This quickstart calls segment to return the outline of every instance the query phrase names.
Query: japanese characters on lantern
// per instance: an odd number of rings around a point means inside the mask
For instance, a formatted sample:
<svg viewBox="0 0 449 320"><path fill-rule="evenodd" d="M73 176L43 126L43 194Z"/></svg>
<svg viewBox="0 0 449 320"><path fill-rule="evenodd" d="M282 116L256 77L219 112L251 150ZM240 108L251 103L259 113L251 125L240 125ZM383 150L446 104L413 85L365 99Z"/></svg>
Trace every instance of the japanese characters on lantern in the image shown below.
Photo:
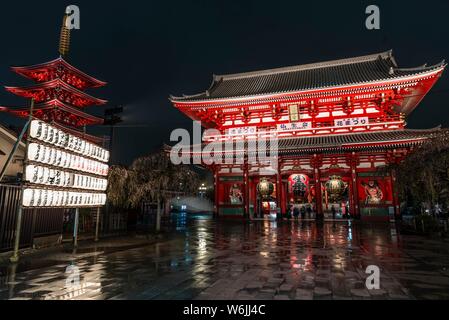
<svg viewBox="0 0 449 320"><path fill-rule="evenodd" d="M75 192L46 189L39 189L29 188L24 190L23 199L23 206L28 207L78 207L101 206L105 204L106 200L106 194L102 193Z"/></svg>
<svg viewBox="0 0 449 320"><path fill-rule="evenodd" d="M79 207L100 206L105 204L107 183L109 151L39 120L32 120L30 130L31 142L28 147L27 162L25 169L25 179L29 187L24 190L23 199L23 206L28 207Z"/></svg>
<svg viewBox="0 0 449 320"><path fill-rule="evenodd" d="M82 155L99 160L106 163L109 159L109 151L68 133L54 127L42 121L36 120L32 120L30 127L30 136L35 139L76 153Z"/></svg>
<svg viewBox="0 0 449 320"><path fill-rule="evenodd" d="M31 183L36 184L40 184L48 186L62 187L66 187L89 190L105 191L107 186L107 179L94 177L82 174L78 174L62 170L35 165L26 165L26 180Z"/></svg>
<svg viewBox="0 0 449 320"><path fill-rule="evenodd" d="M294 194L295 196L304 197L309 190L309 178L307 175L301 174L293 174L288 178L288 182L289 192L290 193Z"/></svg>
<svg viewBox="0 0 449 320"><path fill-rule="evenodd" d="M81 156L71 152L66 152L51 146L47 146L37 143L30 143L28 150L28 161L37 162L46 165L54 166L60 168L75 170L102 176L107 176L108 172L108 165L104 163Z"/></svg>

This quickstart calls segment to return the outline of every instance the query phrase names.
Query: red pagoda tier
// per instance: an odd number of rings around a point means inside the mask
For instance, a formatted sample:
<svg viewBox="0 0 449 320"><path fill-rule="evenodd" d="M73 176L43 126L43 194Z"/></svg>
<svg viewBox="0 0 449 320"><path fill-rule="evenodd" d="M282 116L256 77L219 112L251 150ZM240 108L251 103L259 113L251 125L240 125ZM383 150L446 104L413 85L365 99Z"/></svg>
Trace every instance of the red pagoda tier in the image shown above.
<svg viewBox="0 0 449 320"><path fill-rule="evenodd" d="M12 70L17 73L36 82L46 82L57 79L60 79L64 82L80 90L84 90L88 88L95 88L105 86L106 82L101 81L86 74L74 67L67 62L61 57L49 62L28 67L12 67Z"/></svg>
<svg viewBox="0 0 449 320"><path fill-rule="evenodd" d="M209 90L195 95L171 96L170 100L176 108L194 120L200 121L205 128L214 128L214 132L205 132L202 145L195 145L187 152L190 159L207 167L215 174L215 212L218 216L248 219L266 218L271 212L284 216L292 212L293 208L305 208L316 217L330 217L334 207L339 217L354 217L383 220L400 216L400 206L395 188L395 172L386 170L388 164L400 162L416 147L431 137L440 128L421 130L406 129L406 118L416 107L440 77L446 66L444 62L429 66L425 65L414 68L399 68L391 51L359 57L252 72L215 76ZM253 160L265 156L265 149L255 149L256 144L263 138L277 140L276 164ZM212 153L214 161L209 161ZM238 158L242 161L231 161Z"/></svg>
<svg viewBox="0 0 449 320"><path fill-rule="evenodd" d="M81 127L87 125L97 125L103 123L103 119L86 113L68 104L64 103L57 99L52 99L54 100L39 103L34 106L33 116L43 120L46 122L55 122L74 127ZM21 117L28 117L30 107L18 107L13 109L8 109L9 112Z"/></svg>
<svg viewBox="0 0 449 320"><path fill-rule="evenodd" d="M85 134L77 129L88 125L95 125L103 123L103 119L86 113L83 109L91 105L103 105L108 101L96 98L84 92L85 89L104 86L106 83L96 79L84 73L71 65L61 57L46 63L24 67L12 67L13 71L36 82L34 85L23 87L5 87L7 91L19 96L26 98L34 99L35 104L33 114L34 117L60 126L67 127L75 134L80 135L93 142L99 143L101 139ZM21 117L27 117L30 111L29 107L4 107L1 109Z"/></svg>

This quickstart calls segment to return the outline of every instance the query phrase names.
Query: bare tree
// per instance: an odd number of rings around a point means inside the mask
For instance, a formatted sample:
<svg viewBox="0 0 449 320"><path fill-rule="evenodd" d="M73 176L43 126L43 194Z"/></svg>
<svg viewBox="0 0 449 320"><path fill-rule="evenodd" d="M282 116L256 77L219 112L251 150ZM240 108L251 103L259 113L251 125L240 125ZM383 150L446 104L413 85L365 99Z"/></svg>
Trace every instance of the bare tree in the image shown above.
<svg viewBox="0 0 449 320"><path fill-rule="evenodd" d="M402 201L406 202L408 206L412 206L416 211L420 210L423 203L428 203L432 209L437 203L447 208L449 205L449 130L440 130L432 136L429 140L419 147L414 150L412 154L401 163L395 166L398 181L397 186Z"/></svg>
<svg viewBox="0 0 449 320"><path fill-rule="evenodd" d="M162 211L165 200L174 192L194 193L199 188L199 179L197 174L185 166L172 164L169 157L163 150L143 157L137 158L123 176L127 176L125 185L122 189L129 201L130 206L135 207L139 207L142 201L151 201L156 203L157 207L156 231L160 230ZM121 198L113 193L112 194L115 199ZM116 174L122 174L118 170ZM120 181L122 180L115 178Z"/></svg>

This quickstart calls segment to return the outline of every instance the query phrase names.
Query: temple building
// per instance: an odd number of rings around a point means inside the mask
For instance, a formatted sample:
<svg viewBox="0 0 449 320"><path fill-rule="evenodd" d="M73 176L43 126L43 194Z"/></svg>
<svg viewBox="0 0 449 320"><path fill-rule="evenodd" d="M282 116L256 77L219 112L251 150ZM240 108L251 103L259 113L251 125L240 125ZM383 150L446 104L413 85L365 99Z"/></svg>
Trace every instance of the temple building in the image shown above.
<svg viewBox="0 0 449 320"><path fill-rule="evenodd" d="M202 165L207 167L213 172L215 181L215 213L220 217L230 217L246 219L264 218L271 214L284 216L293 211L304 211L312 218L335 217L351 217L369 220L388 220L400 216L400 205L395 188L395 172L387 169L389 164L401 162L416 146L421 144L439 129L406 129L407 118L438 80L446 66L444 62L430 66L425 65L414 68L400 68L390 50L382 53L331 61L267 70L226 75L214 75L212 84L206 91L195 95L171 96L170 100L175 107L195 121L200 121L204 129L217 129L216 134L204 134L200 152L194 145L189 152L191 159L203 159L205 150L213 150L217 159L225 159L243 156L243 162L215 161L202 161ZM267 137L277 140L276 170L262 170L265 163L249 161L251 154L265 152L254 148L254 142ZM224 148L214 148L213 144L226 143L235 145L231 152Z"/></svg>

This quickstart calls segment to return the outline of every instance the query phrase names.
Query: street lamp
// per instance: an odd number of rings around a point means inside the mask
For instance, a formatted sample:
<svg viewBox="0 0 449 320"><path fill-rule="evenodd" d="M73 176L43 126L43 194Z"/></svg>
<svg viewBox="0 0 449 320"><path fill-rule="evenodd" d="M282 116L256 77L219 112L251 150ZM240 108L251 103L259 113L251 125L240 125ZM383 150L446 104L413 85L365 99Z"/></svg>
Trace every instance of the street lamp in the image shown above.
<svg viewBox="0 0 449 320"><path fill-rule="evenodd" d="M124 111L123 107L113 107L115 108L110 108L105 110L104 113L104 125L110 126L110 134L109 149L111 157L112 159L113 136L114 138L114 126L123 121L121 116L118 115Z"/></svg>

